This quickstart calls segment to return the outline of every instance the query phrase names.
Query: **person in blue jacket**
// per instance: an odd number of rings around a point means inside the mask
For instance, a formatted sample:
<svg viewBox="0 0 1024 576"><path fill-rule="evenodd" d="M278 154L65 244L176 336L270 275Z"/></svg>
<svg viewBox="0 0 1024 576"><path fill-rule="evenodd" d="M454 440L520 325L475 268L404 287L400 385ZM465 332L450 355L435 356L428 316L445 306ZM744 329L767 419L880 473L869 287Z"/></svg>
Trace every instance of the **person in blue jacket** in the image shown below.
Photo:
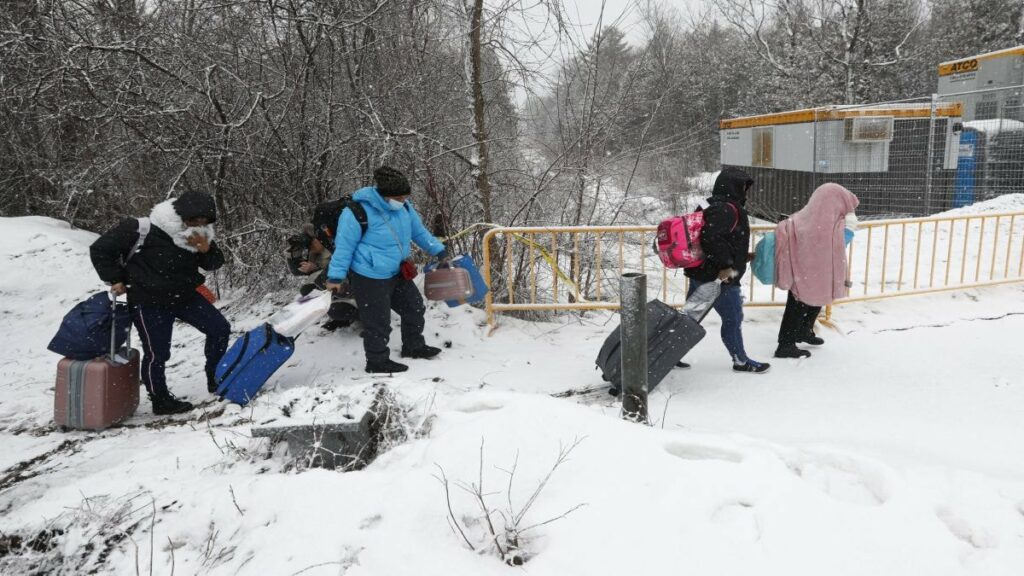
<svg viewBox="0 0 1024 576"><path fill-rule="evenodd" d="M368 373L395 373L407 370L408 366L391 360L388 344L391 330L391 309L401 318L402 357L425 359L435 357L441 352L439 348L427 345L423 337L425 306L421 295L411 279L413 268L411 261L404 265L411 255L411 242L443 262L449 258L444 245L426 229L409 199L411 190L408 179L399 171L386 165L374 170L374 186L361 188L351 197L365 209L367 220L365 232L350 208L346 207L339 218L334 251L327 269L327 288L336 292L341 290L343 283L348 282L358 306Z"/></svg>

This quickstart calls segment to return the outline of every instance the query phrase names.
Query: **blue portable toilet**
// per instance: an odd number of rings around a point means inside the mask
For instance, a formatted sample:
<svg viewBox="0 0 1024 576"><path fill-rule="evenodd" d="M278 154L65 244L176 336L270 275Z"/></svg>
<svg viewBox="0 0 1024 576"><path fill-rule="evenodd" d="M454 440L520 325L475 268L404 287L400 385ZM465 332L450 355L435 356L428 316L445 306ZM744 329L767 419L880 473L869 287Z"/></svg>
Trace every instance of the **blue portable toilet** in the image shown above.
<svg viewBox="0 0 1024 576"><path fill-rule="evenodd" d="M973 130L964 130L960 136L958 161L955 175L952 207L957 208L973 204L975 200L975 174L977 165L978 143L978 133Z"/></svg>

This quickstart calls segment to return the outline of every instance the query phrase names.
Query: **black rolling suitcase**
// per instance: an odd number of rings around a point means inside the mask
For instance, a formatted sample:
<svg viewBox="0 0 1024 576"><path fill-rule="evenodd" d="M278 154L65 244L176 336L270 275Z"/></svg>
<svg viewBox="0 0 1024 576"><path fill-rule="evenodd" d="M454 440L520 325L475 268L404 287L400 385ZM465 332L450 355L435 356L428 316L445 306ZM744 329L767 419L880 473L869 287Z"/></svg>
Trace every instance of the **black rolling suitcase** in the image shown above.
<svg viewBox="0 0 1024 576"><path fill-rule="evenodd" d="M700 323L713 306L720 292L720 283L713 282L704 285L688 299L683 313L657 299L648 302L646 306L647 322L648 390L652 391L676 365L686 353L702 340L706 333ZM601 372L603 379L611 384L610 394L617 395L621 387L621 350L620 329L618 325L604 342L596 360L597 367Z"/></svg>

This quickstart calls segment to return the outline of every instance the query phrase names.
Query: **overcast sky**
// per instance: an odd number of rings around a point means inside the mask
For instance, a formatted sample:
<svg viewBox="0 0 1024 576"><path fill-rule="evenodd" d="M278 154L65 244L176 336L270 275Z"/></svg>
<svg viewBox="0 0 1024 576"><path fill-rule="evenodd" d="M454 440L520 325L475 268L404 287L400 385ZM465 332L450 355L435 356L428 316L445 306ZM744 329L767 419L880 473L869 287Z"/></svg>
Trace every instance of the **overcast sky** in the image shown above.
<svg viewBox="0 0 1024 576"><path fill-rule="evenodd" d="M547 38L536 38L538 44L532 48L528 48L525 59L539 71L545 74L556 72L559 62L574 56L574 50L582 48L593 35L599 21L606 27L614 23L625 33L627 42L635 48L641 46L647 34L647 29L642 23L643 10L638 7L638 1L644 5L648 2L675 8L686 21L706 12L705 4L710 0L605 0L602 18L602 0L562 0L564 11L570 24L576 28L573 41L562 43L556 46L552 43L550 24L546 19L547 11L534 4L539 28L531 32L547 34ZM522 103L528 92L522 85L515 90L515 101ZM535 85L533 89L543 93L542 88ZM501 0L492 0L499 4Z"/></svg>
<svg viewBox="0 0 1024 576"><path fill-rule="evenodd" d="M603 20L605 26L617 21L632 45L636 46L644 36L644 27L639 21L642 10L637 7L638 2L646 4L645 0L605 0ZM578 21L588 37L592 34L594 29L601 18L602 0L565 0L565 6L572 19ZM676 7L684 16L701 12L706 4L704 0L658 0L653 3Z"/></svg>

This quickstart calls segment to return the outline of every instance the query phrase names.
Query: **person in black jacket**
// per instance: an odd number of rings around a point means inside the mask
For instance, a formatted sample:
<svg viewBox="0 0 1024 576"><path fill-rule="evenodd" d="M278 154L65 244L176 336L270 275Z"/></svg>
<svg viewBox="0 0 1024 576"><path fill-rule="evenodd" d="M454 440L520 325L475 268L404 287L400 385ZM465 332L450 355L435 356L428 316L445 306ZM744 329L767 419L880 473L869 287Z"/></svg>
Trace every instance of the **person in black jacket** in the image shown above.
<svg viewBox="0 0 1024 576"><path fill-rule="evenodd" d="M747 195L754 182L747 173L737 168L725 167L716 179L708 207L704 211L704 226L701 233L701 244L705 258L702 266L685 269L685 275L690 279L688 294L707 282L722 280L722 291L714 307L722 320L721 337L732 359L734 372L765 373L771 365L752 360L746 354L743 343L742 332L743 311L740 281L746 271L749 249L750 233L749 218L745 206Z"/></svg>
<svg viewBox="0 0 1024 576"><path fill-rule="evenodd" d="M215 392L214 370L226 350L230 334L230 325L223 315L196 289L206 281L199 269L210 271L220 268L224 262L224 255L213 240L213 224L217 218L214 199L206 193L192 191L154 206L148 219L127 218L98 238L90 247L91 260L100 278L111 285L112 293L126 294L143 348L141 377L150 396L155 414L174 414L192 410L193 404L174 397L168 390L165 377L165 364L169 360L173 326L176 319L191 325L206 335L206 374L208 391Z"/></svg>

